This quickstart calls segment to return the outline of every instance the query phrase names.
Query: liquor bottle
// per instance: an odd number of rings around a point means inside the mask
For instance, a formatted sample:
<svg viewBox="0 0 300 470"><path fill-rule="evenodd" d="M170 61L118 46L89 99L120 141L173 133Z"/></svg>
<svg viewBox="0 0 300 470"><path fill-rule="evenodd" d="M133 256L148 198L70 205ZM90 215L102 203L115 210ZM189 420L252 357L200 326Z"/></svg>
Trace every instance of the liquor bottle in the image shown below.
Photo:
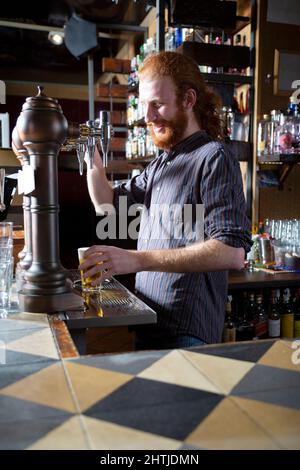
<svg viewBox="0 0 300 470"><path fill-rule="evenodd" d="M292 306L290 302L290 289L287 288L284 290L283 297L282 311L281 318L281 333L283 337L289 338L293 338L294 336L294 311Z"/></svg>
<svg viewBox="0 0 300 470"><path fill-rule="evenodd" d="M267 338L268 334L268 318L267 314L263 305L263 299L262 295L257 295L256 298L256 311L254 316L255 338L259 339L263 339Z"/></svg>
<svg viewBox="0 0 300 470"><path fill-rule="evenodd" d="M287 110L287 115L290 116L297 116L298 114L298 105L296 101L296 99L292 94L289 99L289 104Z"/></svg>
<svg viewBox="0 0 300 470"><path fill-rule="evenodd" d="M253 320L256 314L255 293L251 292L249 294L249 299L247 309L247 314L246 312L247 318L253 322Z"/></svg>
<svg viewBox="0 0 300 470"><path fill-rule="evenodd" d="M293 152L293 148L292 145L293 141L292 128L292 122L291 118L288 118L281 114L280 119L280 125L276 127L275 134L275 147L274 149L275 153L284 154L288 154Z"/></svg>
<svg viewBox="0 0 300 470"><path fill-rule="evenodd" d="M239 109L241 114L244 114L245 113L244 98L244 93L242 92L240 93L239 104Z"/></svg>
<svg viewBox="0 0 300 470"><path fill-rule="evenodd" d="M183 41L182 34L182 29L180 28L175 28L175 48L177 48L181 45Z"/></svg>
<svg viewBox="0 0 300 470"><path fill-rule="evenodd" d="M126 157L127 159L131 159L132 157L132 149L131 145L132 139L132 131L130 130L128 130L128 135L126 143Z"/></svg>
<svg viewBox="0 0 300 470"><path fill-rule="evenodd" d="M276 289L271 291L269 308L268 327L268 335L271 339L272 338L280 337L280 328L281 324L280 311L276 295Z"/></svg>
<svg viewBox="0 0 300 470"><path fill-rule="evenodd" d="M223 342L235 342L236 340L236 326L233 318L232 311L232 303L231 305L232 300L232 296L228 296L226 306L226 311L224 327L223 332Z"/></svg>
<svg viewBox="0 0 300 470"><path fill-rule="evenodd" d="M295 308L294 327L294 337L300 339L300 289L299 287L296 291L295 298Z"/></svg>
<svg viewBox="0 0 300 470"><path fill-rule="evenodd" d="M267 128L269 121L269 117L267 114L263 114L263 119L259 121L258 125L257 134L257 152L258 156L262 156L266 154L267 140Z"/></svg>
<svg viewBox="0 0 300 470"><path fill-rule="evenodd" d="M245 302L243 307L243 315L242 319L238 323L236 329L236 340L239 341L253 340L255 333L253 320L253 316L255 312L254 294L251 293L249 296L249 301Z"/></svg>

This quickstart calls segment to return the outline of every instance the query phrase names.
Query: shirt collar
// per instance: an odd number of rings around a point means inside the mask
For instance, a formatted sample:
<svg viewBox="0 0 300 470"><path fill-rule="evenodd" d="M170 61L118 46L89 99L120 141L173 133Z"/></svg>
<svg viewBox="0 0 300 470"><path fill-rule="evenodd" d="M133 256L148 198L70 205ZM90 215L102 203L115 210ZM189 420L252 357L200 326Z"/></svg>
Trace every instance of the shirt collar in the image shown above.
<svg viewBox="0 0 300 470"><path fill-rule="evenodd" d="M167 157L173 158L177 155L181 153L186 153L190 152L199 147L213 140L212 138L207 135L206 131L202 130L199 130L183 140L178 143L167 152L165 152Z"/></svg>

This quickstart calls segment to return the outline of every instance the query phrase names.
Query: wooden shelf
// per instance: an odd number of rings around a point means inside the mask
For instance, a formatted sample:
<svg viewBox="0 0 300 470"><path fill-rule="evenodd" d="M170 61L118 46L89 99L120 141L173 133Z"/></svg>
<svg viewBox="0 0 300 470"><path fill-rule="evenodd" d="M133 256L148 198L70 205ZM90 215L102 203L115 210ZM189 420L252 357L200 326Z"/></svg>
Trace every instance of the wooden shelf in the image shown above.
<svg viewBox="0 0 300 470"><path fill-rule="evenodd" d="M203 73L202 71L202 75L204 79L207 83L219 83L234 84L238 85L245 84L252 84L253 82L253 78L254 77L250 76L235 74L229 74L207 73Z"/></svg>
<svg viewBox="0 0 300 470"><path fill-rule="evenodd" d="M128 86L128 93L138 93L139 89L139 85L137 84L133 86Z"/></svg>
<svg viewBox="0 0 300 470"><path fill-rule="evenodd" d="M99 97L105 97L118 98L127 99L128 88L126 85L114 84L98 84L96 88L96 96Z"/></svg>
<svg viewBox="0 0 300 470"><path fill-rule="evenodd" d="M258 163L260 167L264 170L276 170L278 174L278 189L282 190L285 181L295 165L300 164L300 154L279 154L277 155L273 155L261 157L258 158ZM272 160L269 159L272 158Z"/></svg>
<svg viewBox="0 0 300 470"><path fill-rule="evenodd" d="M207 65L217 67L229 67L243 69L250 66L250 48L243 46L220 45L195 42L183 42L183 44L177 48L177 51L183 54L191 57L200 65Z"/></svg>
<svg viewBox="0 0 300 470"><path fill-rule="evenodd" d="M147 127L147 125L144 119L145 118L142 118L136 121L131 124L127 124L128 128L139 127Z"/></svg>
<svg viewBox="0 0 300 470"><path fill-rule="evenodd" d="M148 163L152 161L152 160L157 157L154 155L143 157L134 158L130 159L127 159L128 162L133 163Z"/></svg>
<svg viewBox="0 0 300 470"><path fill-rule="evenodd" d="M103 57L102 60L102 72L126 74L130 74L131 63L130 65L130 60L111 58L107 57Z"/></svg>
<svg viewBox="0 0 300 470"><path fill-rule="evenodd" d="M268 155L260 156L258 158L258 163L261 164L272 164L293 163L300 163L300 154L276 154L272 155Z"/></svg>
<svg viewBox="0 0 300 470"><path fill-rule="evenodd" d="M224 32L228 35L234 35L236 34L242 29L249 24L250 20L251 19L247 16L236 16L235 20L235 24L231 27L224 27L208 26L210 27L204 26L196 26L197 29L201 30L204 34L215 33L220 33ZM184 25L181 23L177 25L173 25L176 27L194 27L189 25Z"/></svg>

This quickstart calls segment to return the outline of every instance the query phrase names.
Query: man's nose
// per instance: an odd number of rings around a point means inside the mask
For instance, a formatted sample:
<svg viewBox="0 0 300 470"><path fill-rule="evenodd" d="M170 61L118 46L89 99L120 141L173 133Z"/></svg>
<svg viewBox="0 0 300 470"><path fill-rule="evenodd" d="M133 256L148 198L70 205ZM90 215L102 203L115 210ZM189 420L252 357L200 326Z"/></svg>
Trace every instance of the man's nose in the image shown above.
<svg viewBox="0 0 300 470"><path fill-rule="evenodd" d="M153 106L149 105L145 105L144 108L144 114L145 122L147 123L155 121L157 118L157 114Z"/></svg>

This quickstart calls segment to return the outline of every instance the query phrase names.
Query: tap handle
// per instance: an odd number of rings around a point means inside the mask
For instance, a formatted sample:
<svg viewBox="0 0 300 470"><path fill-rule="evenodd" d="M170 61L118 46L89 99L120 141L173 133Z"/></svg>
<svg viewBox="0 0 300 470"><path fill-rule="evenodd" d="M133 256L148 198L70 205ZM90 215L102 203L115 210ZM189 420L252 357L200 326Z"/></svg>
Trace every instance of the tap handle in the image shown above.
<svg viewBox="0 0 300 470"><path fill-rule="evenodd" d="M108 111L100 111L100 115L99 117L101 132L101 136L100 140L103 157L103 166L107 168L108 160L108 151L111 137L111 133L110 114Z"/></svg>
<svg viewBox="0 0 300 470"><path fill-rule="evenodd" d="M94 169L93 168L94 155L96 146L96 141L95 137L91 136L90 135L87 139L87 146L89 161L89 165L90 169Z"/></svg>
<svg viewBox="0 0 300 470"><path fill-rule="evenodd" d="M0 212L3 212L6 208L5 204L4 203L4 195L5 177L5 169L2 169L1 167L0 172Z"/></svg>
<svg viewBox="0 0 300 470"><path fill-rule="evenodd" d="M86 150L86 146L84 142L79 142L76 147L76 151L79 164L79 171L80 175L83 175L83 170L84 158Z"/></svg>

